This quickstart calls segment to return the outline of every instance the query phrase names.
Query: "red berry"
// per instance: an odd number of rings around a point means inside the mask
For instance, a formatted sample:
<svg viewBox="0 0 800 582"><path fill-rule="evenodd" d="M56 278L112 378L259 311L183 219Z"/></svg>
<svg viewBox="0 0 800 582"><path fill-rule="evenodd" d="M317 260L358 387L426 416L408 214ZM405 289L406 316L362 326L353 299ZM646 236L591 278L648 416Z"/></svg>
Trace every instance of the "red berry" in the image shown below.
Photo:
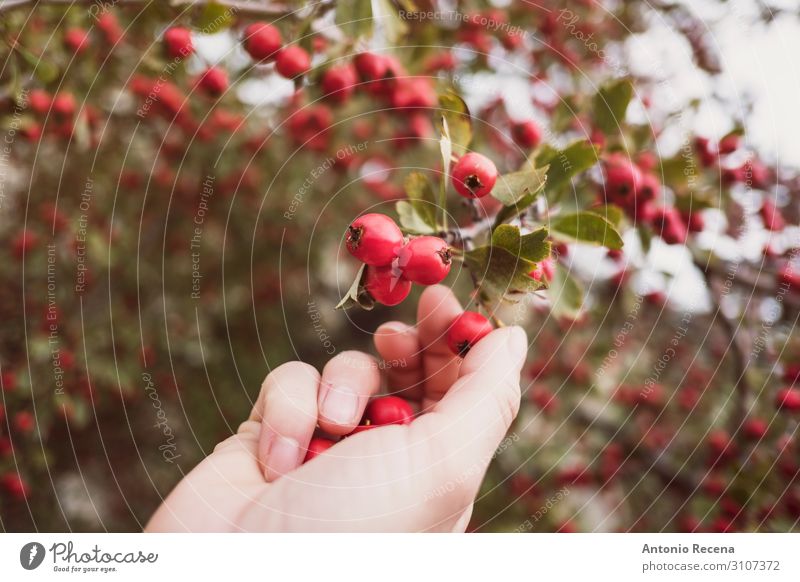
<svg viewBox="0 0 800 582"><path fill-rule="evenodd" d="M253 59L260 61L275 58L282 45L282 38L279 30L272 25L264 22L256 22L246 27L244 31L244 47Z"/></svg>
<svg viewBox="0 0 800 582"><path fill-rule="evenodd" d="M780 211L776 206L773 200L769 198L764 198L762 205L759 212L764 223L765 228L772 231L779 231L785 229L785 222Z"/></svg>
<svg viewBox="0 0 800 582"><path fill-rule="evenodd" d="M511 129L513 139L520 147L528 149L534 149L540 144L542 135L541 130L534 120L528 120L523 122L514 123Z"/></svg>
<svg viewBox="0 0 800 582"><path fill-rule="evenodd" d="M61 118L72 118L76 112L77 106L75 99L71 93L58 93L52 101L52 109L55 115Z"/></svg>
<svg viewBox="0 0 800 582"><path fill-rule="evenodd" d="M474 345L491 332L493 328L489 320L480 314L475 312L465 311L454 320L447 332L447 342L450 349L454 354L464 357Z"/></svg>
<svg viewBox="0 0 800 582"><path fill-rule="evenodd" d="M323 74L321 82L321 88L324 95L329 99L338 103L344 103L350 98L358 81L355 70L352 65L348 64L333 66Z"/></svg>
<svg viewBox="0 0 800 582"><path fill-rule="evenodd" d="M14 417L14 425L17 431L21 433L29 433L33 431L35 424L34 416L28 411L19 411Z"/></svg>
<svg viewBox="0 0 800 582"><path fill-rule="evenodd" d="M367 266L364 282L364 286L368 294L378 303L389 306L393 306L402 302L408 295L411 289L412 283L408 280L394 272L392 266L384 266L380 267L372 266Z"/></svg>
<svg viewBox="0 0 800 582"><path fill-rule="evenodd" d="M219 97L228 89L228 77L226 71L220 68L212 66L204 72L199 81L199 86L208 94L213 97Z"/></svg>
<svg viewBox="0 0 800 582"><path fill-rule="evenodd" d="M800 411L800 389L787 387L780 390L779 391L776 398L776 404L778 408L793 412Z"/></svg>
<svg viewBox="0 0 800 582"><path fill-rule="evenodd" d="M461 196L468 198L480 198L490 193L497 179L497 169L491 160L479 153L471 152L461 157L452 169L452 179L454 187Z"/></svg>
<svg viewBox="0 0 800 582"><path fill-rule="evenodd" d="M415 283L423 285L432 285L441 282L449 272L451 264L451 252L446 242L442 238L431 236L421 236L413 239L398 251L398 265L402 272L404 277Z"/></svg>
<svg viewBox="0 0 800 582"><path fill-rule="evenodd" d="M758 418L748 418L743 425L743 431L745 436L750 439L756 440L760 440L767 434L768 428L768 424L765 420Z"/></svg>
<svg viewBox="0 0 800 582"><path fill-rule="evenodd" d="M50 108L52 100L50 95L45 91L41 89L35 89L30 92L28 103L31 110L40 115L47 113Z"/></svg>
<svg viewBox="0 0 800 582"><path fill-rule="evenodd" d="M656 231L667 244L685 244L688 233L686 226L683 222L679 212L674 207L662 207L655 209L651 224Z"/></svg>
<svg viewBox="0 0 800 582"><path fill-rule="evenodd" d="M311 65L311 59L307 52L301 47L297 45L290 45L280 51L276 58L276 68L279 74L288 79L293 79L308 72Z"/></svg>
<svg viewBox="0 0 800 582"><path fill-rule="evenodd" d="M79 54L85 51L89 44L90 39L89 36L89 32L81 28L69 28L64 35L64 43L69 50L76 54Z"/></svg>
<svg viewBox="0 0 800 582"><path fill-rule="evenodd" d="M649 173L643 173L641 176L640 188L638 192L637 202L647 202L655 200L659 195L661 191L661 182L655 174Z"/></svg>
<svg viewBox="0 0 800 582"><path fill-rule="evenodd" d="M98 18L97 23L98 29L100 29L104 36L107 44L114 45L122 39L124 32L117 18L112 12L106 11Z"/></svg>
<svg viewBox="0 0 800 582"><path fill-rule="evenodd" d="M640 188L642 177L639 168L623 155L615 154L608 158L605 165L605 172L606 184L605 197L608 202L614 203L626 208L633 208L636 195Z"/></svg>
<svg viewBox="0 0 800 582"><path fill-rule="evenodd" d="M730 154L736 151L739 147L739 136L735 134L729 134L721 139L718 145L718 152L723 155Z"/></svg>
<svg viewBox="0 0 800 582"><path fill-rule="evenodd" d="M303 462L307 462L323 453L334 445L336 441L321 437L315 437L310 440L307 450L307 453Z"/></svg>
<svg viewBox="0 0 800 582"><path fill-rule="evenodd" d="M27 230L22 230L14 239L12 242L13 255L17 258L21 258L35 247L38 243L39 238L36 234Z"/></svg>
<svg viewBox="0 0 800 582"><path fill-rule="evenodd" d="M414 414L411 406L405 399L395 396L385 396L370 401L365 409L362 425L382 426L389 425L405 425L411 423Z"/></svg>
<svg viewBox="0 0 800 582"><path fill-rule="evenodd" d="M553 260L550 257L540 262L536 266L528 275L537 281L549 282L553 277L555 272L555 268Z"/></svg>
<svg viewBox="0 0 800 582"><path fill-rule="evenodd" d="M164 40L167 52L169 56L175 59L182 59L191 56L195 51L190 30L182 27L171 27L164 32Z"/></svg>
<svg viewBox="0 0 800 582"><path fill-rule="evenodd" d="M365 52L355 56L354 61L354 65L359 77L362 82L369 82L381 80L388 74L389 70L388 64L385 58L381 55L373 53Z"/></svg>
<svg viewBox="0 0 800 582"><path fill-rule="evenodd" d="M17 381L16 374L12 371L3 371L0 375L0 387L3 391L10 392L15 390L17 386Z"/></svg>
<svg viewBox="0 0 800 582"><path fill-rule="evenodd" d="M14 472L6 472L0 479L3 489L10 495L16 499L23 500L28 497L30 490L28 485L18 473Z"/></svg>
<svg viewBox="0 0 800 582"><path fill-rule="evenodd" d="M375 213L370 213L357 218L348 228L346 236L346 245L352 256L369 265L378 266L387 266L393 261L397 254L398 249L404 244L403 235L400 229L392 219L386 215Z"/></svg>

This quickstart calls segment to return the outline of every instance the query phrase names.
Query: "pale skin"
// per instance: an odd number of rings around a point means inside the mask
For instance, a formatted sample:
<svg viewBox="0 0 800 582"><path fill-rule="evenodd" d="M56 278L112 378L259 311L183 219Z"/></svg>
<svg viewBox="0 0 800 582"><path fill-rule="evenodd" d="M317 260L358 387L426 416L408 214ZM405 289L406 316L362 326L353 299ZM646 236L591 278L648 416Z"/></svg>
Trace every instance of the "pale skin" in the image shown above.
<svg viewBox="0 0 800 582"><path fill-rule="evenodd" d="M379 327L373 340L381 360L397 364L384 369L372 355L355 351L341 352L327 363L321 373L303 362L289 362L273 370L264 381L250 417L177 485L146 525L146 532L178 531L367 532L465 531L479 487L491 457L506 434L518 411L520 399L520 373L528 346L524 330L515 326L497 329L483 339L462 361L448 350L445 337L448 325L463 309L448 288L435 286L427 288L419 301L417 326L392 321ZM330 435L347 435L358 424L368 399L378 393L383 379L393 392L415 403L423 412L410 425L377 427L348 437L306 464L302 464L307 445L317 426Z"/></svg>

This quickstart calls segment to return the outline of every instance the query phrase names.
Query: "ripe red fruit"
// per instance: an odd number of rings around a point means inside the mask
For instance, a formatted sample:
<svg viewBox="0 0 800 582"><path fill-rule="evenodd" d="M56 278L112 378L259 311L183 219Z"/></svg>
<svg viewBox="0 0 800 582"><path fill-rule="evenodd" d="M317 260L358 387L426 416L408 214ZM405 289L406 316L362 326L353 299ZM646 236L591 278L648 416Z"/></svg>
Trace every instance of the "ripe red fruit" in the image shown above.
<svg viewBox="0 0 800 582"><path fill-rule="evenodd" d="M280 51L276 58L276 69L284 78L293 79L307 73L311 65L311 60L309 54L301 47L297 45L290 45Z"/></svg>
<svg viewBox="0 0 800 582"><path fill-rule="evenodd" d="M497 170L495 165L491 160L479 153L471 152L461 157L452 169L452 179L454 187L461 196L468 198L480 198L490 193L497 179Z"/></svg>
<svg viewBox="0 0 800 582"><path fill-rule="evenodd" d="M47 113L50 108L52 100L50 95L45 91L41 89L35 89L30 92L28 100L28 104L31 110L40 115Z"/></svg>
<svg viewBox="0 0 800 582"><path fill-rule="evenodd" d="M89 36L89 32L81 28L71 28L66 31L64 35L64 43L67 49L76 54L79 54L85 51L89 44L90 39Z"/></svg>
<svg viewBox="0 0 800 582"><path fill-rule="evenodd" d="M307 453L303 462L307 462L323 453L334 445L336 441L321 437L315 437L310 440L307 450Z"/></svg>
<svg viewBox="0 0 800 582"><path fill-rule="evenodd" d="M475 312L465 311L456 318L450 326L447 332L447 340L448 346L454 354L464 357L474 345L491 332L493 328L489 320L480 314Z"/></svg>
<svg viewBox="0 0 800 582"><path fill-rule="evenodd" d="M793 412L800 411L800 389L788 387L782 388L784 389L779 390L776 399L776 404L778 408Z"/></svg>
<svg viewBox="0 0 800 582"><path fill-rule="evenodd" d="M512 136L516 144L523 148L534 149L540 144L542 135L541 130L536 122L532 120L528 120L522 122L514 123L511 128Z"/></svg>
<svg viewBox="0 0 800 582"><path fill-rule="evenodd" d="M357 218L348 228L346 236L346 246L351 255L368 265L377 266L387 266L393 261L404 241L402 231L391 218L385 215L376 213L370 213Z"/></svg>
<svg viewBox="0 0 800 582"><path fill-rule="evenodd" d="M17 472L6 472L0 479L0 483L5 491L11 496L19 500L23 500L27 498L30 492L30 488L23 478Z"/></svg>
<svg viewBox="0 0 800 582"><path fill-rule="evenodd" d="M432 236L421 236L413 239L397 252L398 264L405 278L415 283L423 285L432 285L440 282L448 275L451 265L451 252L446 242L441 238Z"/></svg>
<svg viewBox="0 0 800 582"><path fill-rule="evenodd" d="M195 51L190 30L182 27L171 27L164 32L164 40L167 53L171 58L178 59L182 59L191 56Z"/></svg>
<svg viewBox="0 0 800 582"><path fill-rule="evenodd" d="M729 134L721 139L718 145L718 152L723 155L730 154L734 152L739 148L739 144L740 140L738 135L734 134Z"/></svg>
<svg viewBox="0 0 800 582"><path fill-rule="evenodd" d="M204 72L199 81L199 86L208 94L213 97L219 97L228 89L228 77L226 71L220 68L211 66Z"/></svg>
<svg viewBox="0 0 800 582"><path fill-rule="evenodd" d="M323 74L321 81L321 88L324 95L329 99L338 103L344 103L350 98L358 81L355 70L352 65L348 64L333 66Z"/></svg>
<svg viewBox="0 0 800 582"><path fill-rule="evenodd" d="M253 59L260 61L265 60L269 60L276 57L283 41L279 30L272 25L265 22L258 22L248 25L244 30L244 47Z"/></svg>
<svg viewBox="0 0 800 582"><path fill-rule="evenodd" d="M547 258L537 264L533 270L529 272L529 276L538 281L548 282L552 279L555 273L555 267L552 258Z"/></svg>
<svg viewBox="0 0 800 582"><path fill-rule="evenodd" d="M117 18L112 12L106 11L97 19L97 27L104 35L106 43L110 45L114 45L122 39L124 32Z"/></svg>
<svg viewBox="0 0 800 582"><path fill-rule="evenodd" d="M385 396L370 401L365 409L364 415L362 421L362 425L382 426L389 425L405 425L411 422L414 414L411 406L405 399L395 396Z"/></svg>
<svg viewBox="0 0 800 582"><path fill-rule="evenodd" d="M72 118L76 112L77 106L74 96L70 93L58 93L52 101L52 109L55 115L61 118Z"/></svg>
<svg viewBox="0 0 800 582"><path fill-rule="evenodd" d="M411 290L412 282L393 272L393 268L389 266L375 267L377 266L367 266L364 282L365 290L375 301L383 305L392 306L399 304L407 297Z"/></svg>
<svg viewBox="0 0 800 582"><path fill-rule="evenodd" d="M760 440L766 436L768 429L768 424L765 420L758 418L748 418L743 425L743 432L746 438L754 440Z"/></svg>
<svg viewBox="0 0 800 582"><path fill-rule="evenodd" d="M626 208L632 208L635 197L640 188L642 179L640 170L631 160L620 154L614 154L607 159L605 165L605 176L606 182L605 197L608 202L614 203Z"/></svg>
<svg viewBox="0 0 800 582"><path fill-rule="evenodd" d="M14 417L14 428L21 433L31 433L35 427L35 420L33 415L28 411L23 410L16 413Z"/></svg>
<svg viewBox="0 0 800 582"><path fill-rule="evenodd" d="M359 77L362 82L369 82L381 80L388 74L389 70L387 61L383 56L373 53L365 52L355 56L354 61L354 65Z"/></svg>
<svg viewBox="0 0 800 582"><path fill-rule="evenodd" d="M655 209L651 223L654 229L667 244L681 244L685 243L688 235L687 229L678 211L672 207L663 207Z"/></svg>
<svg viewBox="0 0 800 582"><path fill-rule="evenodd" d="M773 200L765 197L761 207L759 213L764 223L765 228L772 231L779 231L785 229L785 222L780 211L776 206Z"/></svg>
<svg viewBox="0 0 800 582"><path fill-rule="evenodd" d="M12 241L12 247L13 253L16 258L21 258L35 247L38 243L39 239L36 234L25 229L20 232Z"/></svg>

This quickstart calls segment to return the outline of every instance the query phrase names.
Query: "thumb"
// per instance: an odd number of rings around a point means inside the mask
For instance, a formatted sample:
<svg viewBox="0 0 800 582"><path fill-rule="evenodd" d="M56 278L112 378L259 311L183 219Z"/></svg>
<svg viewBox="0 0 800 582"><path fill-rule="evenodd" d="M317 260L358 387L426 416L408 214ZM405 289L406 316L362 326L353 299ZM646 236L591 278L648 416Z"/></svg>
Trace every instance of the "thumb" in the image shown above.
<svg viewBox="0 0 800 582"><path fill-rule="evenodd" d="M520 327L512 326L493 331L471 349L461 366L458 379L429 415L424 415L415 422L419 423L428 420L439 428L427 426L430 435L442 444L435 449L446 458L439 459L451 477L479 483L498 446L505 436L519 409L520 399L520 373L524 363L528 347L526 334ZM476 479L467 479L472 474Z"/></svg>

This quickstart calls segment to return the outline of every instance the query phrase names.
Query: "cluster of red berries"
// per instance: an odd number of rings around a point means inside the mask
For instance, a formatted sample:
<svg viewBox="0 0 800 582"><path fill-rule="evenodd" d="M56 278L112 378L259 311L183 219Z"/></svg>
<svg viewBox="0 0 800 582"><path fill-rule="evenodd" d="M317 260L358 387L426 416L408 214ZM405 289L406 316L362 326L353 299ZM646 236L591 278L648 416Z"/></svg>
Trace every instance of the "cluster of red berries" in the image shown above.
<svg viewBox="0 0 800 582"><path fill-rule="evenodd" d="M661 193L661 182L653 171L653 157L643 156L635 162L620 153L613 153L604 160L605 186L602 197L606 202L619 206L633 219L650 225L662 238L667 244L681 244L685 243L689 233L702 231L704 227L703 216L697 212L683 214L673 206L659 206L655 203Z"/></svg>
<svg viewBox="0 0 800 582"><path fill-rule="evenodd" d="M414 413L410 404L402 398L395 396L385 396L370 401L367 406L360 422L348 436L381 426L396 425L408 425L413 419ZM324 452L338 442L325 436L315 436L309 443L304 461L307 462Z"/></svg>
<svg viewBox="0 0 800 582"><path fill-rule="evenodd" d="M348 228L346 235L346 245L350 254L367 265L363 283L366 291L376 302L389 306L400 304L409 294L412 284L431 285L441 282L449 273L452 261L451 249L443 239L433 236L418 236L406 241L399 227L390 217L375 212L358 217Z"/></svg>

